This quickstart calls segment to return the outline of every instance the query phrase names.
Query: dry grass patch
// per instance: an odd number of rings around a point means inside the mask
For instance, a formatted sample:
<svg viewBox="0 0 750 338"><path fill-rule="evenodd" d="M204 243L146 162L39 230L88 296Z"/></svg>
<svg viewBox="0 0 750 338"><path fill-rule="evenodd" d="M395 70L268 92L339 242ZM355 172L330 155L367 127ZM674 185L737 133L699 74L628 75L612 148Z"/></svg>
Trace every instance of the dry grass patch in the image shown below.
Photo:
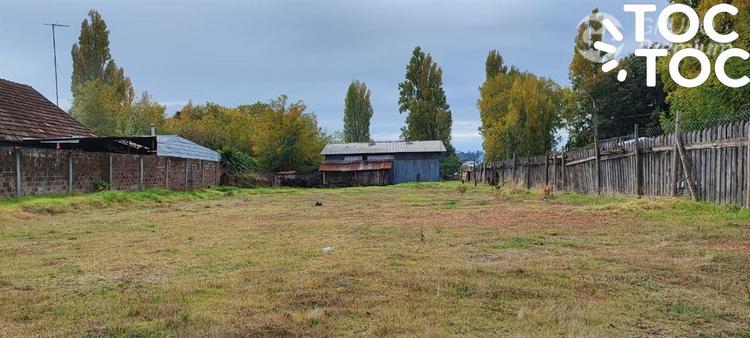
<svg viewBox="0 0 750 338"><path fill-rule="evenodd" d="M153 193L56 197L0 202L0 336L38 335L45 336L96 335L154 336L314 336L345 335L390 336L498 335L637 336L649 335L694 336L750 336L750 214L744 211L671 199L632 199L563 195L544 202L540 192L518 189L497 191L483 186L460 189L455 183L425 184L331 190L212 190L182 194Z"/></svg>

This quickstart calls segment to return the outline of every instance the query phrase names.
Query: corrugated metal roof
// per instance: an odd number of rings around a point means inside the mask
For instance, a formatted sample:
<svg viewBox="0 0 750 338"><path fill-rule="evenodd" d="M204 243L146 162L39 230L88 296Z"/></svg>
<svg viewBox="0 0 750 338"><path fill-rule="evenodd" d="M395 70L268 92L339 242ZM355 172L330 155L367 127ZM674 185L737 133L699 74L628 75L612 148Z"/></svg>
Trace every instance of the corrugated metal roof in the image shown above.
<svg viewBox="0 0 750 338"><path fill-rule="evenodd" d="M446 152L446 148L440 140L434 141L401 141L387 142L365 143L357 143L329 144L325 146L321 153L323 155L336 155L359 154L381 154L404 153L425 153Z"/></svg>
<svg viewBox="0 0 750 338"><path fill-rule="evenodd" d="M213 161L220 161L220 155L218 152L202 146L191 141L176 135L157 135L157 155L162 156Z"/></svg>
<svg viewBox="0 0 750 338"><path fill-rule="evenodd" d="M377 162L362 162L340 163L324 163L320 166L319 171L324 172L341 172L364 171L369 171L391 169L392 167L392 161L379 161Z"/></svg>

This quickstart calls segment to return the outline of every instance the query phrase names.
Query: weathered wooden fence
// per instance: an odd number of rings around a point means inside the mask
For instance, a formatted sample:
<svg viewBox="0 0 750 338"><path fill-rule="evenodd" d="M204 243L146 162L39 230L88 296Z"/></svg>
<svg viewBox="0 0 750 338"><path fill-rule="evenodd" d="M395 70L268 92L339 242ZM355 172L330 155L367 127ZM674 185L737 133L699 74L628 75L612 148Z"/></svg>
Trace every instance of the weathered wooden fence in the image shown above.
<svg viewBox="0 0 750 338"><path fill-rule="evenodd" d="M558 190L591 194L663 196L690 196L701 201L750 207L750 197L748 193L750 162L750 140L748 130L750 122L738 122L695 131L680 133L679 123L674 133L653 137L638 137L638 126L633 137L600 141L598 155L593 146L561 152L551 152L546 155L513 159L497 162L486 162L476 168L472 174L473 178L489 184L514 184L529 188L551 186Z"/></svg>

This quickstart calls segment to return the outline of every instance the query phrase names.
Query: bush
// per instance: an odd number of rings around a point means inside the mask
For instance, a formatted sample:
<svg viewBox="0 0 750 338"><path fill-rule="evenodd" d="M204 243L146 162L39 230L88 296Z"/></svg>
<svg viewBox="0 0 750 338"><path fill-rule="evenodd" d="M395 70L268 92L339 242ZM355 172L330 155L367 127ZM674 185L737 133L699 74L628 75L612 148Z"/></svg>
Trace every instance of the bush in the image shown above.
<svg viewBox="0 0 750 338"><path fill-rule="evenodd" d="M97 191L100 191L109 190L110 187L108 182L99 177L95 177L93 181L94 184Z"/></svg>
<svg viewBox="0 0 750 338"><path fill-rule="evenodd" d="M220 150L221 158L221 164L227 171L233 174L249 173L258 170L258 164L256 160L245 152L229 146L225 146Z"/></svg>

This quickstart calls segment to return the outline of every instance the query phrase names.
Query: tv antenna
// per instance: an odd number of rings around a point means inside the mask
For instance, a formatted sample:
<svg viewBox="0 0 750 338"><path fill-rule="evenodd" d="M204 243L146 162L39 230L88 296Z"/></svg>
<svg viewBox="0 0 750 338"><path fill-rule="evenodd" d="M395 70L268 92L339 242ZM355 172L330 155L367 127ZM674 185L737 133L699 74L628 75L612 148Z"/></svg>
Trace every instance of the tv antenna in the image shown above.
<svg viewBox="0 0 750 338"><path fill-rule="evenodd" d="M55 23L46 23L43 25L51 26L52 31L53 45L54 73L55 71L55 86L56 100L56 104L59 108L59 100L58 79L57 69L56 50L56 40L55 33L56 27L70 27L67 25Z"/></svg>

